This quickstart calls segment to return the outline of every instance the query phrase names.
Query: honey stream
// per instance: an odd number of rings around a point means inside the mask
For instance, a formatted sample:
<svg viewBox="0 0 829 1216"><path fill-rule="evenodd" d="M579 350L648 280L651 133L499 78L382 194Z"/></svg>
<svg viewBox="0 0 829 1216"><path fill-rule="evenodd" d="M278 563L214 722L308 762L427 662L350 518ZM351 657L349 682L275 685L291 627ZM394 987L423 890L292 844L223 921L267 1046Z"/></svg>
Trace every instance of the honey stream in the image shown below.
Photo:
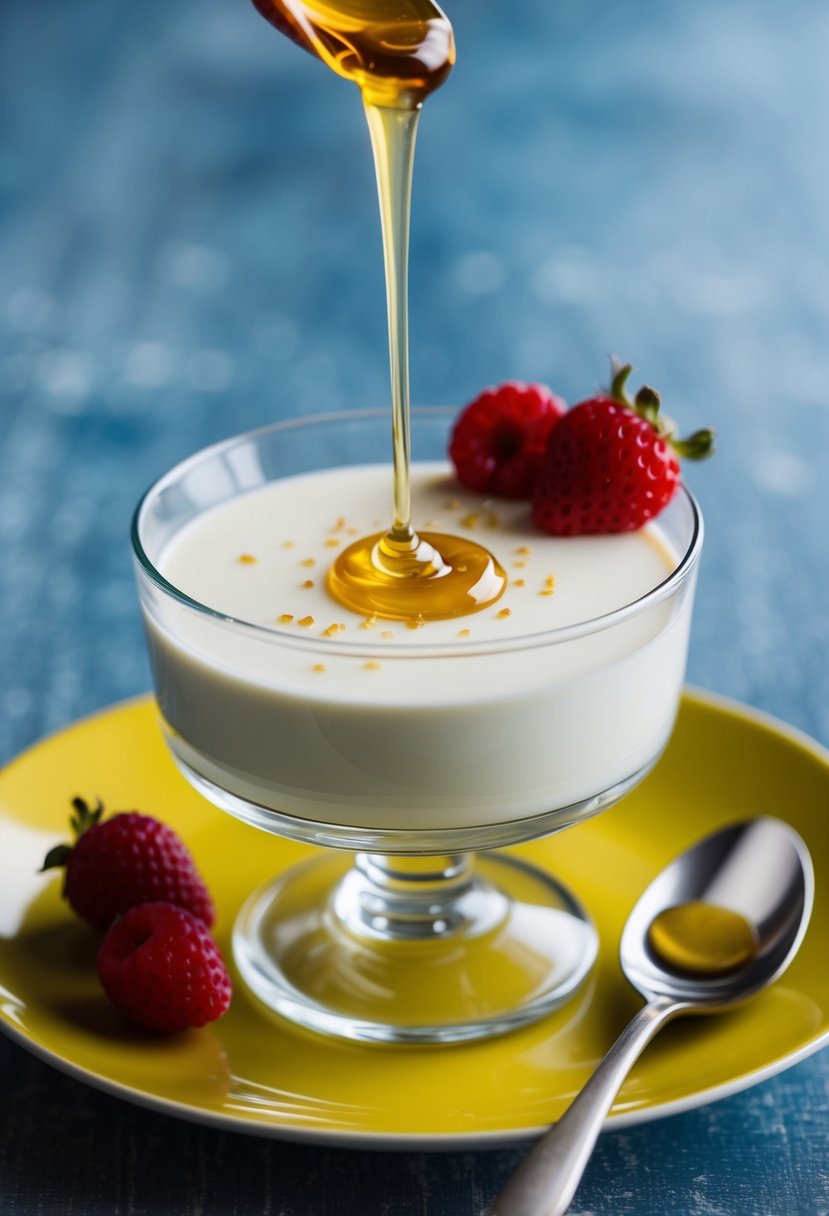
<svg viewBox="0 0 829 1216"><path fill-rule="evenodd" d="M481 610L498 600L506 585L506 573L486 549L470 540L438 533L418 534L412 524L410 473L411 458L408 335L408 257L413 159L422 100L444 82L454 62L454 40L449 20L431 0L339 0L336 4L298 0L253 0L257 8L271 23L361 89L371 139L380 207L387 295L392 415L393 484L392 523L390 530L355 541L335 559L328 577L328 589L337 600L355 611L417 625L431 619L446 619Z"/></svg>

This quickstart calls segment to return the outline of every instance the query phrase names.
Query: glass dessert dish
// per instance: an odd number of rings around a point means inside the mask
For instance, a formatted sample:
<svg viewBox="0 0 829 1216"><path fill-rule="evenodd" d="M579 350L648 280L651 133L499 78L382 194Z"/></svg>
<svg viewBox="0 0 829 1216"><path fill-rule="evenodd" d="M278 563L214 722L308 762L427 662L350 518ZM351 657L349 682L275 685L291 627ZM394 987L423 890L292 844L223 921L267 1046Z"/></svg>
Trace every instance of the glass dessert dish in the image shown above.
<svg viewBox="0 0 829 1216"><path fill-rule="evenodd" d="M534 533L525 506L482 503L452 484L444 456L453 410L413 412L414 496L446 530L476 530L511 570L511 586L495 607L448 621L383 620L348 612L325 591L326 570L339 547L381 525L388 483L388 410L334 414L281 423L216 444L178 465L151 487L136 509L132 534L140 598L164 735L186 779L216 806L261 829L331 850L290 870L251 895L236 920L232 949L244 982L268 1008L310 1029L352 1039L398 1042L456 1041L501 1032L541 1016L568 999L588 974L596 955L596 936L585 910L554 878L511 856L471 852L500 848L568 827L608 807L634 786L655 763L669 737L681 692L702 526L698 506L683 487L653 527L636 536L556 540ZM612 592L567 595L581 568L604 567L608 559Z"/></svg>

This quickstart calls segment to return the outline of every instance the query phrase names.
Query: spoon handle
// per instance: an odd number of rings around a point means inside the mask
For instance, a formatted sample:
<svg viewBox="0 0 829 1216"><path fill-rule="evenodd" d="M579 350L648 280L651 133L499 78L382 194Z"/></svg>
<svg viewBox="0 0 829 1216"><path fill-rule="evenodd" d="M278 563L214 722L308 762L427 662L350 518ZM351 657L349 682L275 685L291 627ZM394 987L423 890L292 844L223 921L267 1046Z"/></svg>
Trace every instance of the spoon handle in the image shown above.
<svg viewBox="0 0 829 1216"><path fill-rule="evenodd" d="M687 1006L661 996L642 1008L629 1023L560 1120L542 1137L510 1178L483 1216L563 1216L570 1204L591 1154L605 1118L626 1076L643 1049L664 1023Z"/></svg>

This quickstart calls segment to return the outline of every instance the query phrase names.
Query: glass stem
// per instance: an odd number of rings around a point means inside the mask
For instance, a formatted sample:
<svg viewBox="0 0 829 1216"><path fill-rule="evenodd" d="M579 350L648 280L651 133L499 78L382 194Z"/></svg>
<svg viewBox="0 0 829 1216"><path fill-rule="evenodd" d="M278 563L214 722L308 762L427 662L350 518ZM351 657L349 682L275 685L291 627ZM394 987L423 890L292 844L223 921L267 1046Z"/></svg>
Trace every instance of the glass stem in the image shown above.
<svg viewBox="0 0 829 1216"><path fill-rule="evenodd" d="M408 328L408 257L413 159L420 108L393 108L366 104L365 108L373 150L381 217L387 300L392 408L392 427L394 484L392 540L405 544L412 541L414 534L411 522Z"/></svg>
<svg viewBox="0 0 829 1216"><path fill-rule="evenodd" d="M360 853L355 857L355 866L346 874L335 891L332 906L335 918L357 937L385 940L432 940L454 935L475 936L489 930L506 914L506 901L499 891L475 872L473 854L415 857Z"/></svg>

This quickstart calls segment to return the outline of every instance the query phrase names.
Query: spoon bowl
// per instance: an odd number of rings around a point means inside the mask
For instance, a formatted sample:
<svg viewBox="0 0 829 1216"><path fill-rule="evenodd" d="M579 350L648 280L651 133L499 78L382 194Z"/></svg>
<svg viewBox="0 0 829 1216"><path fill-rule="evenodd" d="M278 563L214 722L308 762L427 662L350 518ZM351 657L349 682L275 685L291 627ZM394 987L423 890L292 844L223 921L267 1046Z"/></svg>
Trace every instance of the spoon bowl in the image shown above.
<svg viewBox="0 0 829 1216"><path fill-rule="evenodd" d="M664 1024L679 1014L709 1014L723 1011L758 993L786 969L801 944L811 913L814 888L813 866L805 844L789 825L770 817L760 817L725 827L682 853L649 884L629 915L620 942L620 962L626 978L648 1001L624 1030L560 1121L539 1141L483 1216L563 1216L572 1200L606 1116L624 1080L640 1053ZM738 923L744 930L751 947L724 965L711 953L712 965L706 964L706 951L699 953L704 966L681 964L683 954L656 948L653 927L670 910L681 915L690 907ZM693 935L685 927L685 943L693 946ZM693 916L686 922L693 931Z"/></svg>
<svg viewBox="0 0 829 1216"><path fill-rule="evenodd" d="M685 1012L715 1012L751 997L779 976L797 952L807 928L813 900L814 883L813 868L807 848L796 832L782 821L769 817L761 817L728 826L702 840L670 863L643 892L629 916L620 942L620 962L628 981L649 1001L665 997L687 1005ZM756 932L756 950L742 966L721 973L695 974L668 965L649 943L649 928L663 910L697 901L740 914Z"/></svg>

